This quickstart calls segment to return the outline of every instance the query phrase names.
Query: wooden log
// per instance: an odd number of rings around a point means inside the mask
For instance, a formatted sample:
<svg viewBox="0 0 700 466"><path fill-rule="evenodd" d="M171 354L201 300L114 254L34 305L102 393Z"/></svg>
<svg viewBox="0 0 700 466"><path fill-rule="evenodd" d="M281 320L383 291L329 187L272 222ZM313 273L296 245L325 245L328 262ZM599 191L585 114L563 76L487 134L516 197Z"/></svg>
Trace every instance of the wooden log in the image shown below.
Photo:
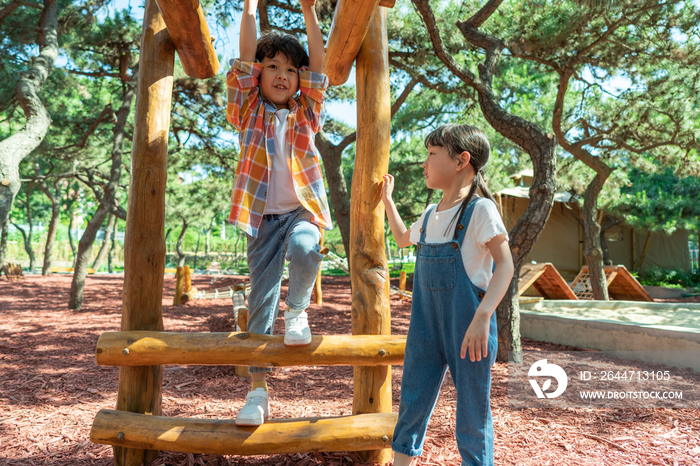
<svg viewBox="0 0 700 466"><path fill-rule="evenodd" d="M181 299L181 304L185 304L191 300L195 299L196 296L198 292L198 289L194 287L190 287L190 289L186 292L182 294Z"/></svg>
<svg viewBox="0 0 700 466"><path fill-rule="evenodd" d="M246 332L249 315L248 308L242 307L237 310L236 315L236 324L238 330L239 328L241 332ZM235 366L235 372L238 377L246 378L251 376L247 366Z"/></svg>
<svg viewBox="0 0 700 466"><path fill-rule="evenodd" d="M214 46L214 38L211 37L201 5L198 0L157 0L169 33L177 51L184 70L187 75L195 78L204 79L215 76L219 68L219 63Z"/></svg>
<svg viewBox="0 0 700 466"><path fill-rule="evenodd" d="M236 321L236 323L240 329L241 332L246 332L247 328L247 325L249 317L249 312L247 308L242 308L238 310L238 315Z"/></svg>
<svg viewBox="0 0 700 466"><path fill-rule="evenodd" d="M359 53L356 66L357 108L357 152L352 184L350 260L353 297L352 302L352 332L356 335L390 335L389 272L385 253L384 210L381 200L381 189L384 174L388 172L390 142L391 99L389 76L387 25L387 10L379 7L373 15L370 26ZM389 366L376 367L354 367L354 383L353 414L392 412L391 375ZM369 452L366 460L386 465L391 459L391 450L386 449Z"/></svg>
<svg viewBox="0 0 700 466"><path fill-rule="evenodd" d="M406 290L406 282L407 274L405 270L402 270L400 273L399 288L402 292ZM401 295L400 294L400 299L405 299L405 296Z"/></svg>
<svg viewBox="0 0 700 466"><path fill-rule="evenodd" d="M379 4L379 0L339 0L335 9L333 21L326 48L324 71L328 77L331 85L338 86L346 82L369 27L372 16Z"/></svg>
<svg viewBox="0 0 700 466"><path fill-rule="evenodd" d="M398 415L393 413L319 418L269 420L259 427L237 427L233 420L215 420L151 416L104 409L98 412L93 423L90 436L91 442L133 448L143 448L181 452L226 455L270 455L284 453L288 454L315 451L356 451L389 447Z"/></svg>
<svg viewBox="0 0 700 466"><path fill-rule="evenodd" d="M173 300L173 305L178 305L182 304L182 296L184 293L183 289L184 285L184 267L177 267L176 272L176 277L175 294Z"/></svg>
<svg viewBox="0 0 700 466"><path fill-rule="evenodd" d="M189 265L185 265L184 268L184 286L183 288L185 293L189 292L192 288L191 281L190 269Z"/></svg>
<svg viewBox="0 0 700 466"><path fill-rule="evenodd" d="M142 330L163 331L162 307L165 257L165 190L167 175L166 165L173 82L174 48L161 14L154 0L146 0L141 41L137 99L135 114L125 240L122 330ZM155 415L162 414L162 366L120 367L116 408L120 410ZM152 463L158 455L158 451L114 447L114 457L116 465L133 466Z"/></svg>
<svg viewBox="0 0 700 466"><path fill-rule="evenodd" d="M129 332L106 332L100 336L96 349L96 360L99 365L114 366L167 365L173 364L214 365L280 366L345 365L385 366L389 364L402 364L405 350L405 336L397 335L334 335L330 336L314 335L309 345L290 347L284 345L282 335L273 336L240 332L216 332L212 333L133 331Z"/></svg>
<svg viewBox="0 0 700 466"><path fill-rule="evenodd" d="M70 273L74 272L74 268L72 267L64 267L54 266L56 267L51 267L50 266L49 271L53 273ZM86 271L89 274L93 274L95 273L95 269L93 268L87 268Z"/></svg>

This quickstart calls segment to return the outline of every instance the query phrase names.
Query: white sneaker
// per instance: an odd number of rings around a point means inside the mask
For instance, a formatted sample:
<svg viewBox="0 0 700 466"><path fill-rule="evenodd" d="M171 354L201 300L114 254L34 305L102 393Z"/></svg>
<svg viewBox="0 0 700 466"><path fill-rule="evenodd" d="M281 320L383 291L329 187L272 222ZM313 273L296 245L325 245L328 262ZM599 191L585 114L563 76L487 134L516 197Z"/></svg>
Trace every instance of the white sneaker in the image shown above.
<svg viewBox="0 0 700 466"><path fill-rule="evenodd" d="M304 310L301 313L285 311L284 319L285 321L285 329L284 344L288 346L295 346L306 345L310 343L312 339L310 330L308 324L307 314Z"/></svg>
<svg viewBox="0 0 700 466"><path fill-rule="evenodd" d="M269 418L269 396L267 391L263 388L260 387L249 392L246 397L246 402L239 412L235 420L235 425L246 426L258 426L263 424L265 419Z"/></svg>

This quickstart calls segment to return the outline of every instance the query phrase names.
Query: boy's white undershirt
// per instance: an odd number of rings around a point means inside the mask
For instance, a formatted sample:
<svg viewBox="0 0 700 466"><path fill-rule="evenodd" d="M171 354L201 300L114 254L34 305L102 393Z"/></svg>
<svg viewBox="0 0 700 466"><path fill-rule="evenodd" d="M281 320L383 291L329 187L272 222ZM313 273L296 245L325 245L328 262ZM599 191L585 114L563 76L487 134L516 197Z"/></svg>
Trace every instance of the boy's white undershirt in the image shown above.
<svg viewBox="0 0 700 466"><path fill-rule="evenodd" d="M461 247L461 252L465 270L472 283L481 289L486 290L493 274L493 259L486 245L494 237L502 235L508 240L507 231L496 206L493 202L481 200L476 204ZM425 243L444 243L452 240L457 221L453 222L449 231L445 234L446 229L452 219L458 212L460 205L444 211L437 212L437 208L433 209L427 224L425 239ZM414 245L420 241L420 233L427 208L417 221L410 226L410 240Z"/></svg>
<svg viewBox="0 0 700 466"><path fill-rule="evenodd" d="M274 147L275 149L274 158L271 162L270 178L268 184L267 200L264 214L280 214L292 211L301 206L295 191L294 186L293 177L290 168L290 156L291 146L286 138L288 109L278 109L273 118L274 132Z"/></svg>

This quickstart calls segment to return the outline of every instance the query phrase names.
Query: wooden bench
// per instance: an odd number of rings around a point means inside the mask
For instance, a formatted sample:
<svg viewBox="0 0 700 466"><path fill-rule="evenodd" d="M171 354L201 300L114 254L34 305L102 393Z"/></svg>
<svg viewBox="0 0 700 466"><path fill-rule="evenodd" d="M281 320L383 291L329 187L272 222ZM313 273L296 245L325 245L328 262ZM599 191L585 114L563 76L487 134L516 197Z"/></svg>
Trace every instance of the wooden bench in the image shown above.
<svg viewBox="0 0 700 466"><path fill-rule="evenodd" d="M73 273L75 268L71 267L63 267L53 266L49 269L51 273ZM87 271L88 274L94 274L95 272L94 268L88 268Z"/></svg>

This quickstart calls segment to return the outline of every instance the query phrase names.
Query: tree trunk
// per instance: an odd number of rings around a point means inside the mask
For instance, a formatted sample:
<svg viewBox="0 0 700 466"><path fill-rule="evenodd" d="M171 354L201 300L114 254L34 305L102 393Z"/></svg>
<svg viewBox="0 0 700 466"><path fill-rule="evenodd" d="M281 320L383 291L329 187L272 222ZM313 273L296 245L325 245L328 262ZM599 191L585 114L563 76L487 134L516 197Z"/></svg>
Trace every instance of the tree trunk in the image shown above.
<svg viewBox="0 0 700 466"><path fill-rule="evenodd" d="M76 257L77 257L75 243L72 233L72 228L74 221L74 215L75 199L73 202L69 203L67 211L68 216L69 220L67 236L68 236L69 243L72 253L73 257L72 262L72 267L75 267Z"/></svg>
<svg viewBox="0 0 700 466"><path fill-rule="evenodd" d="M584 206L581 212L581 222L583 227L584 241L584 249L583 254L586 259L589 269L590 281L594 299L599 300L608 300L608 293L603 265L603 253L600 240L601 228L597 221L598 214L597 203L598 197L613 169L607 166L600 158L595 156L585 149L583 142L571 143L566 138L566 134L562 127L563 108L569 81L574 71L568 68L560 71L560 81L558 87L558 93L555 105L552 126L563 148L596 172L596 175L587 187L584 197Z"/></svg>
<svg viewBox="0 0 700 466"><path fill-rule="evenodd" d="M185 236L188 225L187 221L183 218L183 225L180 234L176 243L176 251L178 256L177 267L184 267L185 263L186 256L182 246L184 241Z"/></svg>
<svg viewBox="0 0 700 466"><path fill-rule="evenodd" d="M210 237L214 222L217 216L213 216L210 222L210 224L207 230L206 229L205 246L205 263L211 250L210 245Z"/></svg>
<svg viewBox="0 0 700 466"><path fill-rule="evenodd" d="M45 0L42 21L39 26L43 40L43 46L39 55L32 60L32 64L28 71L21 74L17 89L17 98L26 118L26 122L23 128L16 133L0 142L0 222L7 219L16 195L20 188L19 164L28 155L42 142L51 123L51 118L39 97L39 93L53 66L59 50L57 30L58 20L58 8L56 0Z"/></svg>
<svg viewBox="0 0 700 466"><path fill-rule="evenodd" d="M5 219L0 218L0 269L4 265L7 248L8 236L8 232L7 223Z"/></svg>
<svg viewBox="0 0 700 466"><path fill-rule="evenodd" d="M202 230L200 229L197 234L197 239L194 256L193 266L193 270L196 269L198 257L198 251L200 243L201 236Z"/></svg>
<svg viewBox="0 0 700 466"><path fill-rule="evenodd" d="M510 114L502 109L489 86L478 93L482 113L490 125L502 135L518 145L530 156L534 173L532 185L529 191L530 201L526 210L509 233L509 243L513 257L515 272L508 291L496 310L497 315L499 339L497 359L502 362L509 361L520 362L522 358L522 349L520 339L520 324L518 286L518 277L521 266L542 232L551 212L556 186L556 162L555 149L557 145L556 137L547 134L536 125L524 119ZM482 72L481 81L492 80Z"/></svg>
<svg viewBox="0 0 700 466"><path fill-rule="evenodd" d="M32 244L33 230L33 224L30 200L31 191L33 186L33 182L30 182L27 187L26 202L26 213L28 225L28 232L26 236L23 233L25 250L29 256L30 260L29 268L29 272L34 272L36 264L35 254L34 253Z"/></svg>
<svg viewBox="0 0 700 466"><path fill-rule="evenodd" d="M116 239L118 231L118 225L119 219L115 217L115 223L111 233L111 244L108 255L107 260L108 258L108 271L110 274L114 272L113 268L113 264L114 252L116 248Z"/></svg>
<svg viewBox="0 0 700 466"><path fill-rule="evenodd" d="M581 212L581 216L584 233L584 255L588 266L590 278L590 282L593 294L593 299L598 300L608 300L609 298L604 269L604 260L600 237L601 237L601 228L597 220L598 215L597 200L600 193L612 170L610 170L606 173L598 173L587 187L584 198L584 206Z"/></svg>
<svg viewBox="0 0 700 466"><path fill-rule="evenodd" d="M103 191L98 207L90 220L80 240L70 292L69 309L79 310L82 306L84 288L90 252L98 231L105 219L111 212L114 205L121 175L123 147L126 124L135 95L135 85L127 82L122 104L117 113L117 121L113 130L114 136L109 181Z"/></svg>
<svg viewBox="0 0 700 466"><path fill-rule="evenodd" d="M29 257L29 266L28 270L31 271L33 270L35 263L35 258L31 243L32 233L32 227L30 222L29 227L29 234L22 228L18 224L11 222L14 227L19 230L23 238L23 242L25 251Z"/></svg>
<svg viewBox="0 0 700 466"><path fill-rule="evenodd" d="M111 243L111 232L114 226L117 217L113 214L109 214L108 222L104 230L104 234L103 241L97 256L93 263L92 268L97 272L105 258Z"/></svg>
<svg viewBox="0 0 700 466"><path fill-rule="evenodd" d="M346 147L356 140L356 132L348 136L338 145L333 145L322 130L316 135L315 139L316 145L321 155L328 185L331 203L335 216L335 220L341 234L345 255L349 257L350 245L350 196L342 168L342 153Z"/></svg>
<svg viewBox="0 0 700 466"><path fill-rule="evenodd" d="M57 180L54 184L55 193L52 193L44 181L41 184L41 188L50 200L52 205L52 212L46 239L43 265L42 268L42 275L46 276L50 274L50 266L57 229L59 221L60 207L60 182Z"/></svg>
<svg viewBox="0 0 700 466"><path fill-rule="evenodd" d="M609 251L607 244L607 241L605 237L605 231L601 229L600 237L600 241L601 247L603 254L603 264L606 265L612 265L612 262L610 258Z"/></svg>
<svg viewBox="0 0 700 466"><path fill-rule="evenodd" d="M427 209L431 202L434 194L434 190L432 189L428 189L427 191L426 202L424 208L424 210Z"/></svg>

